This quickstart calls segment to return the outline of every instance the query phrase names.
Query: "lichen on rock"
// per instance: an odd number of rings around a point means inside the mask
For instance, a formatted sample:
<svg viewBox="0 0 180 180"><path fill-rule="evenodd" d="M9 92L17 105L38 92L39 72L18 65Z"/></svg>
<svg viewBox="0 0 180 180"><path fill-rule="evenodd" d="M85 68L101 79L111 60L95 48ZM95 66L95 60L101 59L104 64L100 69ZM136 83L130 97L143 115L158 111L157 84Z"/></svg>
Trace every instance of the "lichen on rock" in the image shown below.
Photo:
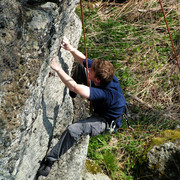
<svg viewBox="0 0 180 180"><path fill-rule="evenodd" d="M177 130L166 130L162 132L160 136L152 139L151 143L149 144L149 148L147 149L139 160L138 171L138 177L141 177L146 176L148 180L149 179L163 179L161 180L168 179L178 179L179 175L180 159L180 129L175 129Z"/></svg>

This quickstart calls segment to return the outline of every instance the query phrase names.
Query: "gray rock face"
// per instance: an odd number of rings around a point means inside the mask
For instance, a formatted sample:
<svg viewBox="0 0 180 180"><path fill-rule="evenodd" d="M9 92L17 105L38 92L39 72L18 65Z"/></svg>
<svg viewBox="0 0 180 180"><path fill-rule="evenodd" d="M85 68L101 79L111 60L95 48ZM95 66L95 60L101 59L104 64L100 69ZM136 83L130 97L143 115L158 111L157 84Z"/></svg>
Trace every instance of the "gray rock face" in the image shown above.
<svg viewBox="0 0 180 180"><path fill-rule="evenodd" d="M79 1L77 0L46 1L30 0L19 1L11 0L0 0L0 68L1 72L0 83L0 100L1 104L0 113L1 114L0 121L0 179L26 180L37 179L44 179L41 177L37 177L36 174L42 160L51 147L55 145L63 132L68 125L72 123L73 119L73 105L67 89L56 74L52 72L50 77L50 61L52 57L58 54L59 58L59 62L67 73L70 75L73 63L73 59L70 53L62 49L58 52L60 41L64 35L68 38L73 46L77 48L81 32L81 23L74 11ZM46 179L74 179L79 179L81 171L86 155L88 143L88 138L86 137L74 147L68 153L64 155L59 163L55 163L53 167L52 174Z"/></svg>
<svg viewBox="0 0 180 180"><path fill-rule="evenodd" d="M177 141L175 142L168 142L163 144L159 146L155 146L146 154L146 158L139 168L139 176L143 178L143 177L147 177L144 179L160 180L164 180L168 179L177 180L179 179L179 175L180 171L179 172L180 162L180 149L179 142Z"/></svg>

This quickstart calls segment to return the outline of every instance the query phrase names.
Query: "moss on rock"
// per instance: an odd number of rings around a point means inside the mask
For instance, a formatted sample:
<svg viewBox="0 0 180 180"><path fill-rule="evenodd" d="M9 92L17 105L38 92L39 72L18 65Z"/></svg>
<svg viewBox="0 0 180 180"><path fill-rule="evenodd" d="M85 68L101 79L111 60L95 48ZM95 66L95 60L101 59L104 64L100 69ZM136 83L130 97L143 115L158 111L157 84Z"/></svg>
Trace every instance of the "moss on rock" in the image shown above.
<svg viewBox="0 0 180 180"><path fill-rule="evenodd" d="M102 173L102 172L101 168L92 161L90 160L86 160L85 164L87 171L91 173L92 174Z"/></svg>
<svg viewBox="0 0 180 180"><path fill-rule="evenodd" d="M161 133L159 137L156 137L152 139L149 145L149 146L144 152L140 159L139 159L137 171L138 176L150 176L149 180L150 179L154 179L158 178L159 179L163 179L166 177L173 178L171 179L178 177L178 173L177 164L179 167L180 163L180 134L180 129L175 129L177 130L166 130Z"/></svg>

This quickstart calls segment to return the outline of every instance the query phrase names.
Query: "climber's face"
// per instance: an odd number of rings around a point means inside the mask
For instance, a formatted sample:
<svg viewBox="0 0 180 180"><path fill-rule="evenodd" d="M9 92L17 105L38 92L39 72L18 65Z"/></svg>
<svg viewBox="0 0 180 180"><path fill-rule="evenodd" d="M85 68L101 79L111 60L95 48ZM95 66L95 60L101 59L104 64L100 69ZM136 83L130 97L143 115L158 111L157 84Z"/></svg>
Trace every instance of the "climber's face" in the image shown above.
<svg viewBox="0 0 180 180"><path fill-rule="evenodd" d="M95 73L92 68L88 68L89 72L89 77L91 81L93 81L96 86L100 86L100 80L99 79L95 77Z"/></svg>

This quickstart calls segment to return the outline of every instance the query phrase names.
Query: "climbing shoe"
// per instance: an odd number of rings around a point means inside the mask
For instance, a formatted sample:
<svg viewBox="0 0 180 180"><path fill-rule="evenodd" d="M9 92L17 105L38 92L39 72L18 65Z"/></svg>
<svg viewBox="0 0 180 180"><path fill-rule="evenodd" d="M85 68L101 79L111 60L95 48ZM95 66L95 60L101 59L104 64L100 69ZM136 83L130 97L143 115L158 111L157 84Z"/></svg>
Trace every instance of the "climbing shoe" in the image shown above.
<svg viewBox="0 0 180 180"><path fill-rule="evenodd" d="M48 176L48 174L49 174L51 169L54 162L50 161L48 161L48 160L44 162L41 166L38 171L38 174L42 176Z"/></svg>

